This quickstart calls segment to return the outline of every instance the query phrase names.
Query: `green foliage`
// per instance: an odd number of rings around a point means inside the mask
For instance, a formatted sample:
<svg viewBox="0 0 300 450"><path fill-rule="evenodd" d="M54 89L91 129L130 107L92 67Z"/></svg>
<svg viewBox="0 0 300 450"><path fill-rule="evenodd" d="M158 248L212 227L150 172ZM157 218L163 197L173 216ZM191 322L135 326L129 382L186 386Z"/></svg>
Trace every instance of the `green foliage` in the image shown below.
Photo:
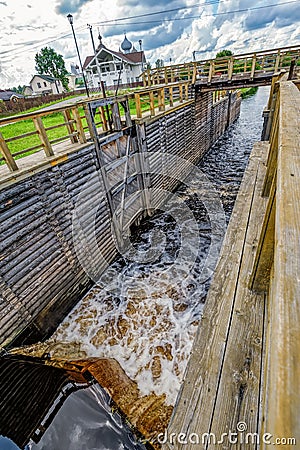
<svg viewBox="0 0 300 450"><path fill-rule="evenodd" d="M155 63L155 67L157 68L161 68L164 67L164 61L161 59L157 59Z"/></svg>
<svg viewBox="0 0 300 450"><path fill-rule="evenodd" d="M240 89L241 93L241 97L244 98L246 98L253 95L258 91L258 87L247 87L249 88L244 88Z"/></svg>
<svg viewBox="0 0 300 450"><path fill-rule="evenodd" d="M24 90L26 86L24 85L22 86L20 85L17 87L10 88L10 90L19 94L23 94L24 92Z"/></svg>
<svg viewBox="0 0 300 450"><path fill-rule="evenodd" d="M68 72L66 69L64 61L62 55L56 53L54 49L50 47L43 47L40 52L35 55L35 60L36 64L35 68L39 74L49 75L58 79L62 82L63 87L68 90L68 80L67 76Z"/></svg>
<svg viewBox="0 0 300 450"><path fill-rule="evenodd" d="M148 62L146 64L146 69L149 70L151 69L151 64L152 63Z"/></svg>
<svg viewBox="0 0 300 450"><path fill-rule="evenodd" d="M233 53L229 50L225 49L221 51L216 54L216 58L226 57L231 56L233 56Z"/></svg>

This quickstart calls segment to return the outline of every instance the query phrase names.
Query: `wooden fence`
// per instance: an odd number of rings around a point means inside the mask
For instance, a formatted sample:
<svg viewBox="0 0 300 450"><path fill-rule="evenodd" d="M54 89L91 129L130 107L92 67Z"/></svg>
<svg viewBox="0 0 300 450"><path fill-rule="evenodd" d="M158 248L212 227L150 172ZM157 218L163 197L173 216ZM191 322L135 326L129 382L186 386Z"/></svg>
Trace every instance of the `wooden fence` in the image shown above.
<svg viewBox="0 0 300 450"><path fill-rule="evenodd" d="M63 141L67 141L73 144L85 144L92 133L92 115L99 133L108 134L126 126L126 113L139 119L151 116L152 117L166 110L167 107L172 107L189 99L189 83L183 82L167 86L143 89L126 95L104 99L99 96L94 96L89 99L82 100L72 105L61 107L54 107L47 111L35 112L16 116L0 120L0 151L2 155L0 163L4 161L11 172L19 170L16 159L43 150L47 158L54 155L54 145ZM90 104L97 99L97 110L91 111ZM15 124L13 133L5 125L10 125Z"/></svg>
<svg viewBox="0 0 300 450"><path fill-rule="evenodd" d="M147 70L141 75L144 86L150 86L172 82L187 81L194 84L197 80L205 80L209 83L222 77L227 81L231 81L234 76L247 75L250 79L261 73L268 74L272 74L290 66L292 61L298 59L300 55L300 45L288 47L231 56L185 63Z"/></svg>

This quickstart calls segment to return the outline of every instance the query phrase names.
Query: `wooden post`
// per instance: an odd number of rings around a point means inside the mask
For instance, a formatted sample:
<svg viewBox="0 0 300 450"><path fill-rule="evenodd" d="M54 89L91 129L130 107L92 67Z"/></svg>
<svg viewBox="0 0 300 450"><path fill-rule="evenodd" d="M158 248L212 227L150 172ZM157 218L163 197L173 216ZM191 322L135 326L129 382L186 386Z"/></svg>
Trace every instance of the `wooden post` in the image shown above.
<svg viewBox="0 0 300 450"><path fill-rule="evenodd" d="M136 110L137 118L142 118L141 103L140 94L136 93L134 94L135 98Z"/></svg>
<svg viewBox="0 0 300 450"><path fill-rule="evenodd" d="M5 141L1 132L0 133L0 151L8 167L11 172L19 170L18 169L18 167Z"/></svg>
<svg viewBox="0 0 300 450"><path fill-rule="evenodd" d="M189 83L187 83L184 85L185 91L185 100L188 100L189 88Z"/></svg>
<svg viewBox="0 0 300 450"><path fill-rule="evenodd" d="M170 67L171 75L171 82L175 82L174 73L173 66Z"/></svg>
<svg viewBox="0 0 300 450"><path fill-rule="evenodd" d="M147 71L148 85L149 86L151 86L151 72L149 68Z"/></svg>
<svg viewBox="0 0 300 450"><path fill-rule="evenodd" d="M193 71L192 80L192 84L195 84L197 75L197 64L195 61L193 64Z"/></svg>
<svg viewBox="0 0 300 450"><path fill-rule="evenodd" d="M119 107L118 101L115 101L112 105L112 112L114 128L115 131L119 131L122 130L122 126L121 121Z"/></svg>
<svg viewBox="0 0 300 450"><path fill-rule="evenodd" d="M158 90L158 103L159 111L165 111L165 99L164 88Z"/></svg>
<svg viewBox="0 0 300 450"><path fill-rule="evenodd" d="M75 129L73 123L66 123L66 127L68 131L68 132L71 136L70 135L70 139L73 144L78 142L78 137L75 135L72 134L75 133ZM63 110L63 115L66 122L68 122L72 121L72 116L71 118L70 110L65 110L64 112Z"/></svg>
<svg viewBox="0 0 300 450"><path fill-rule="evenodd" d="M146 74L144 71L142 75L143 82L143 86L146 87L147 85Z"/></svg>
<svg viewBox="0 0 300 450"><path fill-rule="evenodd" d="M80 143L84 143L86 142L86 138L82 123L79 112L77 107L73 107L71 111L72 111L73 117L75 121L76 126L79 137L79 139Z"/></svg>
<svg viewBox="0 0 300 450"><path fill-rule="evenodd" d="M173 88L171 85L169 88L169 96L170 106L172 107L174 103L173 100Z"/></svg>
<svg viewBox="0 0 300 450"><path fill-rule="evenodd" d="M54 155L54 153L46 132L44 125L42 121L41 117L35 117L34 119L33 117L33 122L37 131L43 147L45 154L49 157Z"/></svg>
<svg viewBox="0 0 300 450"><path fill-rule="evenodd" d="M231 57L228 61L228 81L232 80L233 70L234 65L233 61L233 57Z"/></svg>
<svg viewBox="0 0 300 450"><path fill-rule="evenodd" d="M94 127L93 125L93 121L89 107L88 103L84 104L84 110L86 119L90 134L90 137L94 139L96 138L95 133ZM95 127L96 129L96 126Z"/></svg>
<svg viewBox="0 0 300 450"><path fill-rule="evenodd" d="M102 123L102 127L103 131L108 131L108 127L107 120L104 107L102 106L99 108L100 110L101 119Z"/></svg>
<svg viewBox="0 0 300 450"><path fill-rule="evenodd" d="M165 84L168 84L168 76L167 69L165 66L164 70Z"/></svg>
<svg viewBox="0 0 300 450"><path fill-rule="evenodd" d="M155 109L154 96L154 92L152 91L149 92L150 106L150 114L151 116L155 116Z"/></svg>
<svg viewBox="0 0 300 450"><path fill-rule="evenodd" d="M280 63L280 50L278 50L277 56L276 58L274 71L275 73L278 72Z"/></svg>
<svg viewBox="0 0 300 450"><path fill-rule="evenodd" d="M179 86L179 101L182 102L183 102L183 87L181 83Z"/></svg>
<svg viewBox="0 0 300 450"><path fill-rule="evenodd" d="M255 74L256 60L256 53L254 53L252 60L252 65L251 70L250 79L253 79Z"/></svg>
<svg viewBox="0 0 300 450"><path fill-rule="evenodd" d="M212 79L212 77L214 73L214 62L212 59L210 62L209 72L208 83L210 83Z"/></svg>

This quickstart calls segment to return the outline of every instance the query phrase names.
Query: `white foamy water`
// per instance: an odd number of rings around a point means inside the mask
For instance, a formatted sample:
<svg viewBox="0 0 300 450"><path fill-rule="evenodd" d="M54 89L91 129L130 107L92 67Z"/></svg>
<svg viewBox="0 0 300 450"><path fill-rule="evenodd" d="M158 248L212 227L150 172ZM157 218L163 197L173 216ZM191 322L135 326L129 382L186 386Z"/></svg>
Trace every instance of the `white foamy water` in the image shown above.
<svg viewBox="0 0 300 450"><path fill-rule="evenodd" d="M138 251L142 252L154 247L160 254L156 261L144 264L125 260L121 258L109 267L103 277L102 282L93 288L73 310L59 327L53 336L57 341L70 342L78 341L89 356L116 358L129 377L137 382L142 395L154 392L159 395L165 393L168 404L174 404L190 354L193 340L199 321L207 288L207 280L199 284L198 277L203 265L203 259L208 251L210 240L209 234L210 224L209 220L199 222L198 237L199 247L193 249L190 242L181 243L181 228L172 217L176 216L181 203L187 200L190 209L196 208L200 211L198 197L196 204L194 188L190 194L182 192L177 201L173 199L168 206L169 213L162 212L147 220L138 231L135 240ZM182 245L185 245L195 264L181 267L175 271L171 269ZM163 239L155 245L152 238L153 232L158 230L163 233ZM190 218L186 217L186 225L181 217L181 224L188 227ZM205 210L202 205L202 219L205 218Z"/></svg>

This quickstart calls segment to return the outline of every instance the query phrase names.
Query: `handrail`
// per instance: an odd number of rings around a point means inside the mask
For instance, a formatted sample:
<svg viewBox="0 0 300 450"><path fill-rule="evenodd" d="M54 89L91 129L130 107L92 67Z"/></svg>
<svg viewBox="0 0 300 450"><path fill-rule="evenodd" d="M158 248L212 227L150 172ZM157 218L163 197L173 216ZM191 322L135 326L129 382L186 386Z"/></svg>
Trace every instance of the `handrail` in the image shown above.
<svg viewBox="0 0 300 450"><path fill-rule="evenodd" d="M120 130L119 124L126 126L126 120L122 120L122 110L125 115L130 113L124 107L124 102L130 102L131 115L139 119L153 117L157 114L165 111L168 106L172 107L189 99L189 83L182 82L160 87L156 86L138 90L132 93L115 97L103 98L99 96L81 100L76 103L65 106L57 106L45 111L37 111L0 119L0 152L2 156L0 160L4 161L11 172L16 172L19 168L15 158L23 157L36 151L43 150L46 157L54 157L53 145L62 141L69 141L73 144L85 144L92 134L91 115L95 116L95 124L100 134ZM9 127L15 126L23 124L22 134L16 129L14 133ZM97 102L96 111L90 111L89 102ZM113 120L117 110L119 117L118 121Z"/></svg>
<svg viewBox="0 0 300 450"><path fill-rule="evenodd" d="M276 72L289 66L291 58L300 58L300 45L291 46L229 56L202 60L191 62L165 66L160 68L149 69L140 75L143 80L144 86L172 82L182 80L188 81L194 84L198 78L207 77L210 83L215 76L226 75L228 80L231 80L234 74L249 74L250 79L260 72Z"/></svg>
<svg viewBox="0 0 300 450"><path fill-rule="evenodd" d="M299 281L300 265L300 215L299 211L300 197L300 127L299 123L300 103L300 91L292 81L284 81L277 83L274 87L270 104L269 119L273 125L265 128L270 145L265 182L262 195L269 197L251 278L250 288L267 293L268 299L265 370L266 378L263 407L264 424L263 431L272 435L299 439L300 433L299 417L300 401L299 383L300 371L298 362L300 347L300 285Z"/></svg>

